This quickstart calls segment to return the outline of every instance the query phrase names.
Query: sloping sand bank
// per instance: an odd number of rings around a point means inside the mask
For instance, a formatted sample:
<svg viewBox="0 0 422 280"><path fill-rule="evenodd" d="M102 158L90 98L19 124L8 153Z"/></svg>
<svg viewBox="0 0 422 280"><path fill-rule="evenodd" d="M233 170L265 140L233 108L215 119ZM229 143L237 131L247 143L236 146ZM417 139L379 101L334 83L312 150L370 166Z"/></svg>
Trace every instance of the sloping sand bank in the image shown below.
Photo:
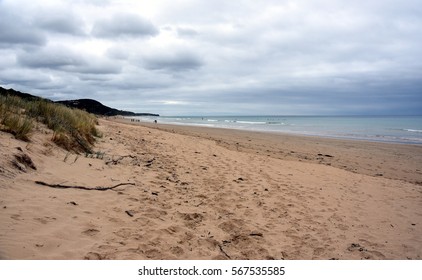
<svg viewBox="0 0 422 280"><path fill-rule="evenodd" d="M90 156L70 154L50 144L48 133L34 135L32 143L28 144L14 139L8 134L0 133L0 258L11 259L332 259L422 259L422 146L386 144L274 135L227 130L165 126L148 127L102 119L100 130L105 134L94 149L99 152ZM26 165L20 169L12 163L20 153L28 155L36 167L36 171ZM91 190L71 188L61 189L38 184L37 180L51 185L113 188L108 190Z"/></svg>

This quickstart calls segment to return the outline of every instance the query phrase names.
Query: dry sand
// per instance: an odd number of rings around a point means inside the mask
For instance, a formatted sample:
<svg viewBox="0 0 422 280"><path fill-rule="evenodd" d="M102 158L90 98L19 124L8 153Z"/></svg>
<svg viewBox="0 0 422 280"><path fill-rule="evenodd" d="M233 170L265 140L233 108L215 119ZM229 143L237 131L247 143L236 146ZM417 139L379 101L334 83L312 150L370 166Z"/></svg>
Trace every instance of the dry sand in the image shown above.
<svg viewBox="0 0 422 280"><path fill-rule="evenodd" d="M92 157L70 154L50 144L51 132L35 133L30 144L16 140L8 134L0 132L0 259L278 259L422 259L422 145L387 144L246 132L232 130L156 125L143 126L109 120L100 120L103 135L94 149L99 152ZM36 181L69 186L96 187L112 187L122 183L129 183L109 190L59 189L37 184ZM29 155L37 170L32 169L23 155ZM12 164L18 156L22 163Z"/></svg>

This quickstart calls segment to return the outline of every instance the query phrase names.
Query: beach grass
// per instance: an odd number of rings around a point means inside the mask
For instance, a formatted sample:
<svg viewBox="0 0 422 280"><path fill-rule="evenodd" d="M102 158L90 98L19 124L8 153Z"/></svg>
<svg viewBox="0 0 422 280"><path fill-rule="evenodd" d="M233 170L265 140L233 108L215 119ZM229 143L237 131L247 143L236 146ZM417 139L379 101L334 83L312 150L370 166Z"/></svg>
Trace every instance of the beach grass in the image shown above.
<svg viewBox="0 0 422 280"><path fill-rule="evenodd" d="M6 96L2 95L0 98L0 118L1 130L11 133L18 139L26 141L30 141L30 135L34 128L34 123L39 122L44 124L53 131L53 136L51 140L65 149L77 152L91 152L96 137L100 137L101 133L96 128L98 121L95 115L86 112L78 109L69 108L63 105L44 100L25 100L16 96Z"/></svg>

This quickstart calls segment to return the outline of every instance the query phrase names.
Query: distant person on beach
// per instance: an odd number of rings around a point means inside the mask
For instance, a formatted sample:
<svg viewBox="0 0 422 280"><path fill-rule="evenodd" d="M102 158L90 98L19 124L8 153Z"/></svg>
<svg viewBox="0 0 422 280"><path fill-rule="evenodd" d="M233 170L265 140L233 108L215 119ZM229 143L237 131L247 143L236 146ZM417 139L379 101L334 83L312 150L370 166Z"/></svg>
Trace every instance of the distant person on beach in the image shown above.
<svg viewBox="0 0 422 280"><path fill-rule="evenodd" d="M155 125L157 122L157 120L154 120Z"/></svg>

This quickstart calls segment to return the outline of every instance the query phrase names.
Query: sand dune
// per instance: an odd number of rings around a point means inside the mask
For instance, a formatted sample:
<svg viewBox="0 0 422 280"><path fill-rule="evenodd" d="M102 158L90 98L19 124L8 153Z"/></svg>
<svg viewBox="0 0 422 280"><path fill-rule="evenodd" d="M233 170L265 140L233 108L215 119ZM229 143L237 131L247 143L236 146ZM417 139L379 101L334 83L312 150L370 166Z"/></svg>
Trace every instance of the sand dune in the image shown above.
<svg viewBox="0 0 422 280"><path fill-rule="evenodd" d="M0 258L9 259L421 259L422 249L422 146L400 145L331 140L306 137L280 136L235 131L163 126L150 127L118 122L114 120L101 120L101 130L105 136L95 146L97 153L89 156L70 154L49 143L49 133L35 134L31 144L14 140L10 135L0 132L0 153ZM110 187L123 183L131 183L108 190L59 189L37 184L36 181L67 186ZM20 169L12 163L18 154L26 154L33 160L36 170L25 165Z"/></svg>

